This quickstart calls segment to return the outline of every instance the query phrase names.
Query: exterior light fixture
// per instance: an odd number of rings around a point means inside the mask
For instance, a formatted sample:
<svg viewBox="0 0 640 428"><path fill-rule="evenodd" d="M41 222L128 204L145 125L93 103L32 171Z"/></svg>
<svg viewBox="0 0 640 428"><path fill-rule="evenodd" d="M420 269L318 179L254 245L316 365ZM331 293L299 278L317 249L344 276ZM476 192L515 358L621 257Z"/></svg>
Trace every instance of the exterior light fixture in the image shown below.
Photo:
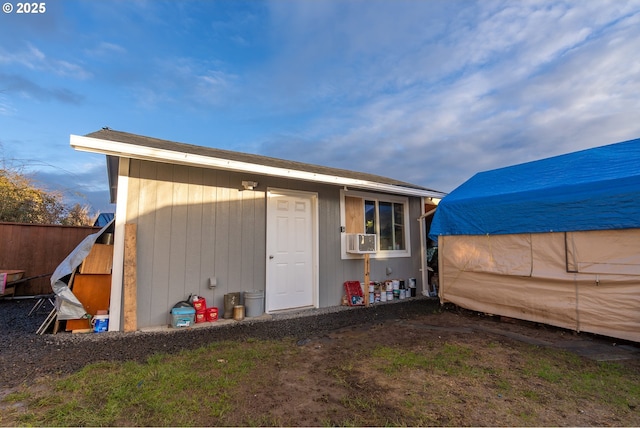
<svg viewBox="0 0 640 428"><path fill-rule="evenodd" d="M258 183L254 181L242 181L242 185L244 190L252 190L259 185L258 184Z"/></svg>

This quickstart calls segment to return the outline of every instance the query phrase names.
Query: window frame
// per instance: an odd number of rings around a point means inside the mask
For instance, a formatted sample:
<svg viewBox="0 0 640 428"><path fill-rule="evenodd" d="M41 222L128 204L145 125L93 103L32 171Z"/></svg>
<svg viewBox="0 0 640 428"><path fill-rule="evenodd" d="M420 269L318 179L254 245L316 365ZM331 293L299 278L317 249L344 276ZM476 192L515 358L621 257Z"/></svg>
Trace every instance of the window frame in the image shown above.
<svg viewBox="0 0 640 428"><path fill-rule="evenodd" d="M362 222L363 232L367 230L365 222L366 217L365 206L365 201L372 201L375 203L376 225L376 232L378 248L376 253L371 254L371 258L390 258L411 257L411 233L409 212L410 210L410 201L409 197L378 193L349 190L340 189L340 212L342 229L341 250L342 259L359 259L364 256L360 254L353 254L346 251L346 238L347 234L346 227L346 221L347 215L345 198L350 197L362 199L363 215ZM380 241L381 237L379 228L380 202L391 204L392 210L391 214L392 218L392 226L394 226L393 221L395 214L393 208L393 204L397 204L402 205L403 209L402 218L403 240L405 245L405 249L399 250L380 249Z"/></svg>

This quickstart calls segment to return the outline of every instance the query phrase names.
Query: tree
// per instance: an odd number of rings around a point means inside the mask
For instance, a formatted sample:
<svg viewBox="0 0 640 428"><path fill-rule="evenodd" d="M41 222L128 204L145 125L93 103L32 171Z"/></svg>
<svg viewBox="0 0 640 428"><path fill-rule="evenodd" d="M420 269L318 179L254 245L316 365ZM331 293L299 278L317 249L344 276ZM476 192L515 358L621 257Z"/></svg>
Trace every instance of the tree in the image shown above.
<svg viewBox="0 0 640 428"><path fill-rule="evenodd" d="M88 205L82 206L79 204L75 204L67 213L66 217L62 221L62 225L75 226L81 226L92 225L93 223L90 213L90 209Z"/></svg>
<svg viewBox="0 0 640 428"><path fill-rule="evenodd" d="M31 179L17 171L2 168L0 172L0 221L39 224L91 225L88 207L82 207L78 204L69 210L64 204L62 194L58 192L46 191L37 187Z"/></svg>

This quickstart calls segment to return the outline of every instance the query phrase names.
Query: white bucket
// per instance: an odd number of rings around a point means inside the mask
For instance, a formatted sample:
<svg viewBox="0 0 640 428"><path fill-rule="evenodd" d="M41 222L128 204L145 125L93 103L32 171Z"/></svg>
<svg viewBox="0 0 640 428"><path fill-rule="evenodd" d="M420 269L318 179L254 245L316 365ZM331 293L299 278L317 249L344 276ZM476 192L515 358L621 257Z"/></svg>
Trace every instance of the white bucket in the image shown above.
<svg viewBox="0 0 640 428"><path fill-rule="evenodd" d="M105 332L108 331L109 315L95 315L91 320L91 324L95 333Z"/></svg>

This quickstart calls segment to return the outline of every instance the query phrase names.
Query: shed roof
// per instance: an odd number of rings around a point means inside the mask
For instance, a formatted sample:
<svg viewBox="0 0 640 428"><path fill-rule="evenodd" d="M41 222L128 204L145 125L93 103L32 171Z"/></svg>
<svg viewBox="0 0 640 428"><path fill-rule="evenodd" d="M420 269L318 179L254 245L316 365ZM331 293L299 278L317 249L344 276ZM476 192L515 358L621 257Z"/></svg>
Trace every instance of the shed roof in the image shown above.
<svg viewBox="0 0 640 428"><path fill-rule="evenodd" d="M432 223L429 235L432 240L439 235L479 235L599 230L635 228L640 227L640 139L627 141L580 151L536 161L479 173L455 189L440 202Z"/></svg>
<svg viewBox="0 0 640 428"><path fill-rule="evenodd" d="M71 146L78 150L105 154L109 157L124 157L198 166L218 169L222 169L293 178L355 188L372 189L384 192L407 195L443 198L445 193L413 184L377 175L257 155L170 141L103 128L85 136L71 135ZM109 162L110 177L117 172L113 167L113 163Z"/></svg>

